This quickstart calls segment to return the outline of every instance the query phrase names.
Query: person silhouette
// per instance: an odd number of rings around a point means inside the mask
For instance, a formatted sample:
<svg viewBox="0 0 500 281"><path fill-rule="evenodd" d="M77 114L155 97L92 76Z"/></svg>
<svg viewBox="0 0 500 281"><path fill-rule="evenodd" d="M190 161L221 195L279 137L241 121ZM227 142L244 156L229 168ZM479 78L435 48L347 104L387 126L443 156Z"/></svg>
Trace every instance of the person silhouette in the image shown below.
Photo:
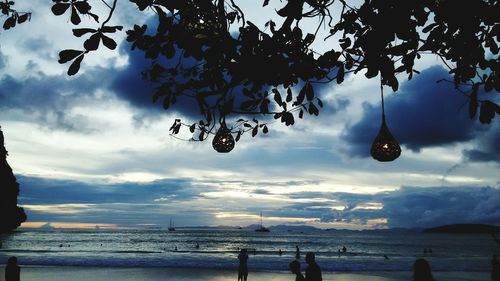
<svg viewBox="0 0 500 281"><path fill-rule="evenodd" d="M498 260L496 255L493 255L491 262L492 271L491 272L491 280L494 281L500 281L500 265L499 260Z"/></svg>
<svg viewBox="0 0 500 281"><path fill-rule="evenodd" d="M343 245L342 252L345 253L347 252L347 248L344 246Z"/></svg>
<svg viewBox="0 0 500 281"><path fill-rule="evenodd" d="M413 281L435 281L435 280L432 275L430 266L428 262L424 259L420 258L416 260L414 264L414 268Z"/></svg>
<svg viewBox="0 0 500 281"><path fill-rule="evenodd" d="M323 281L320 267L317 264L315 260L315 254L312 252L308 252L306 255L305 260L308 265L305 271L305 281Z"/></svg>
<svg viewBox="0 0 500 281"><path fill-rule="evenodd" d="M300 250L297 244L296 246L296 254L295 255L296 259L300 259Z"/></svg>
<svg viewBox="0 0 500 281"><path fill-rule="evenodd" d="M8 261L7 265L5 269L5 280L8 281L20 281L20 268L17 264L17 258L13 256L8 259Z"/></svg>
<svg viewBox="0 0 500 281"><path fill-rule="evenodd" d="M295 281L304 281L305 279L300 270L300 262L296 260L293 261L289 263L289 267L291 272L296 275L296 277Z"/></svg>
<svg viewBox="0 0 500 281"><path fill-rule="evenodd" d="M247 264L248 258L247 249L241 249L239 254L238 257L239 261L238 274L238 281L246 281L248 276L248 269Z"/></svg>
<svg viewBox="0 0 500 281"><path fill-rule="evenodd" d="M279 256L283 255L282 254L282 250L280 248L278 252Z"/></svg>

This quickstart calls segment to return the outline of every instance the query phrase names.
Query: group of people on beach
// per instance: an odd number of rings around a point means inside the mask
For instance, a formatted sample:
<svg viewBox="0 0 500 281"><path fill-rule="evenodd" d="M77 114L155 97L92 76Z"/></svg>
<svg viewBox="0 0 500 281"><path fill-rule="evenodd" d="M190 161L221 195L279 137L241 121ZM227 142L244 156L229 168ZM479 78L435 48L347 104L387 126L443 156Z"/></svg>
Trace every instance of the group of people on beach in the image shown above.
<svg viewBox="0 0 500 281"><path fill-rule="evenodd" d="M307 264L304 276L301 271L300 256L300 249L296 245L295 260L289 263L289 270L296 276L294 281L323 281L320 266L316 263L315 254L311 252L306 253L305 260ZM433 276L429 262L423 258L418 258L413 265L413 281L436 281ZM248 267L247 263L249 258L247 249L241 249L238 258L239 262L238 273L238 281L247 281L248 275ZM496 255L493 255L491 262L491 281L500 281L500 264Z"/></svg>
<svg viewBox="0 0 500 281"><path fill-rule="evenodd" d="M290 271L296 276L296 281L323 281L322 277L321 270L315 260L315 254L312 252L308 252L306 255L305 260L308 265L305 271L305 277L301 271L301 266L299 261L300 257L300 250L297 245L296 250L296 259L289 264ZM248 267L247 263L249 258L247 249L241 249L238 258L239 262L238 273L238 281L247 281L248 275Z"/></svg>

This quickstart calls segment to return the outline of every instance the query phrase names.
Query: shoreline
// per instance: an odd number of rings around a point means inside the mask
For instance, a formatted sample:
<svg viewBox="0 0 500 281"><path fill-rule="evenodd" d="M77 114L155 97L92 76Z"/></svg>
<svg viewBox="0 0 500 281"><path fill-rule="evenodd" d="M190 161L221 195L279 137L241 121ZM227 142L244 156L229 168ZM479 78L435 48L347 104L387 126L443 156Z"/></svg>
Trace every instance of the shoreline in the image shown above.
<svg viewBox="0 0 500 281"><path fill-rule="evenodd" d="M236 279L238 270L222 269L192 268L171 268L137 267L108 267L82 266L55 266L21 265L21 280L26 281L86 281L90 280L97 281L117 280L124 281L140 280L149 281L157 281L164 280L167 276L170 280L189 281L195 281L199 280L208 281L232 281ZM370 272L327 272L323 273L323 281L360 281L364 280L377 281L386 281L411 280L412 273L408 271L390 271ZM440 281L490 281L490 272L473 272L451 271L449 272L434 272L434 277ZM266 271L249 271L249 280L284 281L294 280L294 274L281 271Z"/></svg>

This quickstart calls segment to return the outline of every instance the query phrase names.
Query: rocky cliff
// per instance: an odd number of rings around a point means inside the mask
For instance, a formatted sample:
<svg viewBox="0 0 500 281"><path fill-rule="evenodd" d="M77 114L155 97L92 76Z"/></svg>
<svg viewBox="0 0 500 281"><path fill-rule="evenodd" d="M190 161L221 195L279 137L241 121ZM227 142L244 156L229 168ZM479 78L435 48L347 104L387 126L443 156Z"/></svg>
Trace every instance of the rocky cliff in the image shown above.
<svg viewBox="0 0 500 281"><path fill-rule="evenodd" d="M0 126L0 232L6 232L17 228L20 224L26 220L26 215L23 208L17 206L17 199L19 192L19 186L11 168L7 161L7 156L8 154L4 142L4 136Z"/></svg>

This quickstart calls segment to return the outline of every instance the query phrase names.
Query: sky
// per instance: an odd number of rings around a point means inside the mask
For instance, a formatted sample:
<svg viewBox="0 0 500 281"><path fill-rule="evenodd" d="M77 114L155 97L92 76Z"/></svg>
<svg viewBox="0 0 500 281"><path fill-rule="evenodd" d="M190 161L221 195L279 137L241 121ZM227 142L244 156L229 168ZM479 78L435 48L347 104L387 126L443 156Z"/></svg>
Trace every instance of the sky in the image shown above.
<svg viewBox="0 0 500 281"><path fill-rule="evenodd" d="M264 213L264 225L309 225L322 228L363 229L406 227L423 228L452 223L485 223L500 224L500 123L497 117L488 126L469 119L465 97L454 90L453 85L435 82L450 76L435 56L427 55L417 62L416 67L421 73L408 82L402 75L398 92L385 88L386 114L389 128L402 145L402 156L393 162L383 163L371 159L369 150L380 126L380 92L377 78L368 80L362 74L348 76L342 85L330 84L315 89L326 105L319 116L307 116L291 128L274 122L268 135L254 137L244 135L230 154L218 154L211 146L211 142L185 142L170 136L168 129L176 118L194 122L199 117L188 114L189 110L163 110L160 104L152 104L151 85L140 78L140 71L150 64L139 51L131 51L124 33L136 23L151 23L151 11L139 12L132 2L120 1L111 24L124 25L124 31L113 36L119 43L117 50L87 55L79 73L71 78L66 75L67 65L57 64L59 50L80 49L83 41L72 37L68 16L55 17L50 13L51 3L43 0L17 2L18 9L33 11L31 22L18 26L13 30L0 32L0 121L9 153L8 160L20 184L19 204L24 207L29 219L23 227L57 226L65 227L166 227L172 218L177 226L243 226L259 223L259 212ZM267 15L271 16L279 5L279 1L262 11L259 7L244 1L239 1L249 20L262 27ZM315 42L314 49L322 52L338 44L333 40ZM107 9L98 1L90 2L102 18ZM90 19L84 17L83 25L95 27Z"/></svg>

